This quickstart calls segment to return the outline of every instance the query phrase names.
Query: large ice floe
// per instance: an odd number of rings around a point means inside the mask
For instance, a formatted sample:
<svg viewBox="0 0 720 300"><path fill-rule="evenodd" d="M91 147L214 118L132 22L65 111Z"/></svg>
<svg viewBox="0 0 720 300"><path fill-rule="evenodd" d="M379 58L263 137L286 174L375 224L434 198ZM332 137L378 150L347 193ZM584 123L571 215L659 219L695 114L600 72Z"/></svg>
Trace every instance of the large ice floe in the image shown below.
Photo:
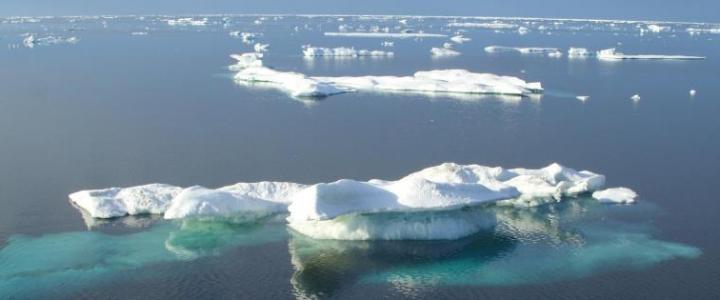
<svg viewBox="0 0 720 300"><path fill-rule="evenodd" d="M705 57L699 56L673 55L642 54L638 55L634 55L626 54L619 52L614 48L609 49L601 50L597 52L597 58L601 60L700 60L705 59Z"/></svg>
<svg viewBox="0 0 720 300"><path fill-rule="evenodd" d="M489 94L519 96L528 96L541 93L543 89L539 82L527 82L516 77L502 76L486 73L476 73L461 69L456 69L420 71L410 76L344 76L332 77L310 76L301 73L276 70L265 66L262 61L262 54L256 53L247 53L236 55L232 55L238 62L228 68L237 72L234 77L237 83L248 85L258 85L283 90L295 97L323 97L347 92L364 91L406 93L435 93L458 94Z"/></svg>
<svg viewBox="0 0 720 300"><path fill-rule="evenodd" d="M361 49L357 50L351 47L323 48L325 47L313 47L309 45L303 46L303 53L304 57L308 58L321 57L389 57L394 56L394 53L390 51L374 50L369 50Z"/></svg>
<svg viewBox="0 0 720 300"><path fill-rule="evenodd" d="M542 169L506 169L499 167L445 163L421 170L394 181L378 180L361 181L342 179L334 182L309 185L287 182L240 183L215 189L196 186L184 188L161 184L152 184L133 187L80 191L69 195L72 202L91 218L111 218L129 215L162 214L165 219L218 219L247 222L273 215L289 213L287 220L291 228L310 237L322 239L351 239L355 240L378 239L394 240L403 239L457 239L495 225L495 215L485 208L492 206L517 207L536 206L595 192L603 188L605 176L588 171L577 171L554 163ZM636 196L630 189L618 188L592 194L600 202L630 203Z"/></svg>

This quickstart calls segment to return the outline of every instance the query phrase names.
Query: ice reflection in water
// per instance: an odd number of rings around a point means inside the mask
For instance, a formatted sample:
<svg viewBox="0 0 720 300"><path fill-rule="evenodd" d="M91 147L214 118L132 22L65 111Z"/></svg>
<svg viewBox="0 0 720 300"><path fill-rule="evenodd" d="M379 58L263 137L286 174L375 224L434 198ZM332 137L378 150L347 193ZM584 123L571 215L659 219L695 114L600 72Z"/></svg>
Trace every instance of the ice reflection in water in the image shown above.
<svg viewBox="0 0 720 300"><path fill-rule="evenodd" d="M410 296L415 296L427 289L443 285L468 285L501 286L532 284L586 277L598 273L650 267L654 264L677 258L695 258L702 252L695 247L655 239L650 233L653 229L641 224L653 209L650 205L622 206L602 205L588 199L575 199L535 208L494 207L498 224L492 232L483 232L457 241L339 241L315 240L296 234L290 235L289 248L295 270L292 283L298 298L316 298L329 296L349 284L388 284L400 292Z"/></svg>

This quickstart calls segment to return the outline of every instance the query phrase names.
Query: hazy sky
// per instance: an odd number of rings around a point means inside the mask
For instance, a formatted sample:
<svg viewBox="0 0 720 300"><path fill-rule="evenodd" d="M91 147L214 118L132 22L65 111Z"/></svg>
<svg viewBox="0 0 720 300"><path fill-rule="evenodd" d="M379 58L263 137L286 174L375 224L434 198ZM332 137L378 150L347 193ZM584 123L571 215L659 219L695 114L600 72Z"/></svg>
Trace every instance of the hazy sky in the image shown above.
<svg viewBox="0 0 720 300"><path fill-rule="evenodd" d="M594 1L570 0L439 0L432 1L422 0L358 0L354 1L336 0L273 0L255 1L233 0L0 0L0 16L35 15L79 15L102 14L152 14L231 13L280 13L327 14L331 13L344 14L397 14L506 16L596 18L720 22L720 0L598 0Z"/></svg>

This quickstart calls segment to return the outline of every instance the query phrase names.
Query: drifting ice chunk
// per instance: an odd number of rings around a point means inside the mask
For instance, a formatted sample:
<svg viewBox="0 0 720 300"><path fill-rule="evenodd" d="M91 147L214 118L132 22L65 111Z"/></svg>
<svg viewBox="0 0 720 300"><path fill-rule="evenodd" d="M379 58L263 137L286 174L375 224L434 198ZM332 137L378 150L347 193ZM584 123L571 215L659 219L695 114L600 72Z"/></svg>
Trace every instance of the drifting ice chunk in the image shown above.
<svg viewBox="0 0 720 300"><path fill-rule="evenodd" d="M173 197L179 193L182 188L163 184L149 184L147 185L125 188L113 188L94 190L88 190L76 192L69 195L70 200L75 204L86 211L94 218L108 218L119 217L127 215L150 214L161 214L165 212Z"/></svg>
<svg viewBox="0 0 720 300"><path fill-rule="evenodd" d="M590 52L585 48L578 48L570 47L568 51L568 57L571 58L585 58L589 56L590 56Z"/></svg>
<svg viewBox="0 0 720 300"><path fill-rule="evenodd" d="M655 54L648 55L629 55L619 52L618 53L615 48L613 48L602 50L597 52L598 59L603 60L623 60L627 59L648 60L700 60L705 59L705 57L697 56L673 55L653 55Z"/></svg>
<svg viewBox="0 0 720 300"><path fill-rule="evenodd" d="M409 32L397 33L375 32L325 32L324 35L326 36L343 37L356 37L379 38L445 38L448 36L444 34L421 33L423 32L415 33Z"/></svg>
<svg viewBox="0 0 720 300"><path fill-rule="evenodd" d="M448 27L457 27L472 28L493 29L497 30L502 29L514 29L518 27L519 26L514 24L500 23L472 23L468 22L464 23L460 23L454 22L455 23L450 23L449 22Z"/></svg>
<svg viewBox="0 0 720 300"><path fill-rule="evenodd" d="M641 96L638 94L636 94L632 96L631 99L632 100L636 102L641 100Z"/></svg>
<svg viewBox="0 0 720 300"><path fill-rule="evenodd" d="M383 41L382 46L385 47L394 47L394 42L388 41Z"/></svg>
<svg viewBox="0 0 720 300"><path fill-rule="evenodd" d="M592 194L592 197L603 203L621 203L623 204L634 203L637 195L633 190L627 188L621 187L616 188L611 188L600 191L597 191Z"/></svg>
<svg viewBox="0 0 720 300"><path fill-rule="evenodd" d="M207 25L208 19L206 18L201 19L185 18L179 18L177 19L173 19L167 20L167 24L171 26L203 26Z"/></svg>
<svg viewBox="0 0 720 300"><path fill-rule="evenodd" d="M433 57L442 57L457 56L461 54L461 53L455 50L454 50L447 47L440 48L434 47L431 49L431 53Z"/></svg>
<svg viewBox="0 0 720 300"><path fill-rule="evenodd" d="M256 43L253 48L254 48L254 51L258 53L266 52L269 46L268 44Z"/></svg>
<svg viewBox="0 0 720 300"><path fill-rule="evenodd" d="M394 52L375 50L357 50L353 48L341 47L333 48L312 47L308 45L304 46L303 53L305 57L328 56L328 57L333 56L358 57L362 56L385 57L393 56Z"/></svg>
<svg viewBox="0 0 720 300"><path fill-rule="evenodd" d="M535 47L518 47L496 46L488 46L484 48L485 52L490 53L515 52L523 54L536 54L547 55L551 57L558 57L562 56L562 52L557 48Z"/></svg>
<svg viewBox="0 0 720 300"><path fill-rule="evenodd" d="M690 96L694 97L696 94L697 93L696 90L693 89L689 91Z"/></svg>
<svg viewBox="0 0 720 300"><path fill-rule="evenodd" d="M70 37L66 38L54 36L50 36L40 37L39 38L32 34L28 34L23 40L23 45L28 48L33 48L36 46L42 46L60 44L75 44L80 40L76 37Z"/></svg>
<svg viewBox="0 0 720 300"><path fill-rule="evenodd" d="M471 41L471 39L463 36L461 35L457 35L452 37L451 36L451 41L452 41L458 44L461 44L465 42Z"/></svg>
<svg viewBox="0 0 720 300"><path fill-rule="evenodd" d="M575 98L583 102L587 101L590 97L588 96L578 96Z"/></svg>
<svg viewBox="0 0 720 300"><path fill-rule="evenodd" d="M246 67L245 55L235 55L234 58L239 59L239 63L229 68L239 71L234 78L236 82L247 84L258 83L287 91L292 95L298 97L322 97L346 92L361 91L411 92L420 93L426 92L439 93L483 94L496 94L521 96L542 93L541 83L528 83L518 78L484 73L473 73L466 70L440 70L417 72L411 76L374 76L344 77L311 77L300 73L279 71L262 66L252 66ZM251 56L255 60L260 59L256 56Z"/></svg>
<svg viewBox="0 0 720 300"><path fill-rule="evenodd" d="M689 28L685 30L690 34L699 34L703 33L716 34L720 34L720 28Z"/></svg>
<svg viewBox="0 0 720 300"><path fill-rule="evenodd" d="M655 33L659 33L661 32L670 30L670 27L662 26L655 24L651 24L647 26L646 25L646 29L651 32Z"/></svg>
<svg viewBox="0 0 720 300"><path fill-rule="evenodd" d="M237 61L235 65L228 66L231 71L238 71L250 67L262 67L263 65L262 59L263 55L262 53L257 53L253 52L251 53L235 54L229 55Z"/></svg>

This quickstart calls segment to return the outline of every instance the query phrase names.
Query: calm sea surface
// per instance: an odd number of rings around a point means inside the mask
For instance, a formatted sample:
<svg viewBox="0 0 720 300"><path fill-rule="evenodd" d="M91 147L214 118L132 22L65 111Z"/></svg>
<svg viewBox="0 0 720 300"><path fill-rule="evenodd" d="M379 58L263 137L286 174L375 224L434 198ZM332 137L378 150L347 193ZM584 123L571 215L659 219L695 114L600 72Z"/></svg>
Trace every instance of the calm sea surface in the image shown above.
<svg viewBox="0 0 720 300"><path fill-rule="evenodd" d="M167 26L166 17L66 18L0 21L0 257L0 299L51 298L221 299L230 298L453 299L457 298L568 299L720 299L720 201L716 189L720 173L720 34L689 35L685 28L697 25L671 24L666 32L641 34L638 24L537 21L503 21L531 29L525 36L515 30L466 29L462 34L473 41L454 46L462 56L432 59L429 48L441 46L448 38L395 39L393 48L382 47L383 38L324 37L343 23L358 31L378 26L399 31L399 18L269 17L255 25L256 16L210 17L207 26ZM343 242L313 240L287 229L281 215L255 224L189 221L168 222L156 217L133 217L104 221L88 219L69 203L67 195L78 190L160 182L182 186L199 185L211 187L266 180L312 183L341 179L393 179L442 162L473 163L492 166L539 168L554 162L607 175L609 186L628 186L641 195L636 206L601 205L590 199L574 199L533 209L498 209L498 228L456 241ZM547 91L540 99L367 93L352 93L301 102L280 91L237 85L226 67L234 62L228 55L252 51L252 46L227 34L234 30L263 33L257 41L270 44L264 63L278 69L317 75L407 75L419 70L457 68L508 75L541 82ZM632 61L610 62L507 53L489 54L482 49L490 45L602 49L614 47L632 54L678 54L708 56L703 61ZM301 50L302 45L394 50L393 58L303 59ZM459 29L446 26L452 19L410 19L407 27L431 33L452 34ZM79 38L79 42L24 47L24 34ZM591 96L585 103L574 98L581 94ZM635 93L643 97L639 102L629 100ZM491 22L487 20L459 20L463 22Z"/></svg>

